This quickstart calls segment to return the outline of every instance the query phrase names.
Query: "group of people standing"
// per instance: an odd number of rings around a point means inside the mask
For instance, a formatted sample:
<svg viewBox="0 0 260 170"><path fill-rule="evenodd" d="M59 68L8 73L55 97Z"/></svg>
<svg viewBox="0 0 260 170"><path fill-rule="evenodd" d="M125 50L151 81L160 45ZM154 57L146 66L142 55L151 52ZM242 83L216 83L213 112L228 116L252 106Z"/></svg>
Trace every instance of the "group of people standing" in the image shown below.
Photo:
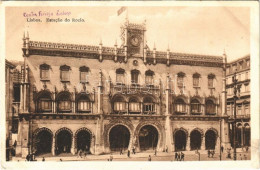
<svg viewBox="0 0 260 170"><path fill-rule="evenodd" d="M208 157L210 158L211 157L212 159L215 153L215 150L208 150Z"/></svg>
<svg viewBox="0 0 260 170"><path fill-rule="evenodd" d="M184 161L185 154L182 152L175 152L175 161Z"/></svg>

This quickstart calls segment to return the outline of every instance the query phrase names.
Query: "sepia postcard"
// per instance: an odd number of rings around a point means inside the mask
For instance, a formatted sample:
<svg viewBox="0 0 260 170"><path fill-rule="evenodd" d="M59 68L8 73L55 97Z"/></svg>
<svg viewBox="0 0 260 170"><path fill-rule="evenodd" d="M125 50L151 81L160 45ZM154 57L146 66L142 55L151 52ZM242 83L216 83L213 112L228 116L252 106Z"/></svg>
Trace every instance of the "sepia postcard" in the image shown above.
<svg viewBox="0 0 260 170"><path fill-rule="evenodd" d="M1 2L1 70L1 87L1 168L6 169L45 169L49 168L112 169L133 169L234 168L259 168L259 31L259 2L104 2L48 2Z"/></svg>

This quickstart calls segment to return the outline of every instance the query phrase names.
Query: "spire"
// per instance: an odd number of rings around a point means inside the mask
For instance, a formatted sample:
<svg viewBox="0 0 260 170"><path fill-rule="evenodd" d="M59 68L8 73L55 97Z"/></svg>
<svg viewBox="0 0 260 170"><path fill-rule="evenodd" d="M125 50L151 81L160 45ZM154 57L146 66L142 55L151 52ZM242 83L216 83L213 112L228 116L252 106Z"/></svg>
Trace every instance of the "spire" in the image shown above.
<svg viewBox="0 0 260 170"><path fill-rule="evenodd" d="M168 46L167 51L170 51L169 44L168 42Z"/></svg>
<svg viewBox="0 0 260 170"><path fill-rule="evenodd" d="M100 38L100 42L99 45L102 45L102 38Z"/></svg>
<svg viewBox="0 0 260 170"><path fill-rule="evenodd" d="M29 32L27 30L27 37L25 38L29 38Z"/></svg>

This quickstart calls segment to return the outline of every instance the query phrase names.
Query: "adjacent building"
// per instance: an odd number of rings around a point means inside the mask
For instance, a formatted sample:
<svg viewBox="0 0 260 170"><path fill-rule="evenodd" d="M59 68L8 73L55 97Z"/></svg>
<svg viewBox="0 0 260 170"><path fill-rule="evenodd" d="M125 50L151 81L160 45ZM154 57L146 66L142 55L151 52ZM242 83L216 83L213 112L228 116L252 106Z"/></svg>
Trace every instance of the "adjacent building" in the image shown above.
<svg viewBox="0 0 260 170"><path fill-rule="evenodd" d="M227 113L229 117L230 127L230 139L232 147L233 145L233 140L235 134L236 136L236 140L237 138L236 145L239 149L246 146L250 146L251 141L250 132L251 127L250 118L250 55L248 55L228 63L227 66L227 83L226 87L227 91ZM237 84L239 88L240 86L240 91L238 91L238 97L236 101L236 107L235 109L234 106L234 85L233 78L236 73ZM232 124L234 120L234 110L236 109L236 134L233 133Z"/></svg>
<svg viewBox="0 0 260 170"><path fill-rule="evenodd" d="M226 78L225 66L226 62L226 56L213 56L170 52L169 48L165 51L157 51L155 46L151 49L146 43L146 24L132 24L127 19L121 28L121 33L122 46L115 43L114 47L104 47L101 41L98 46L44 42L32 41L27 33L23 40L23 49L24 64L21 69L19 120L16 154L24 157L29 153L43 154L48 153L55 155L65 152L75 154L81 149L94 154L117 152L135 147L138 152L157 149L157 151L182 151L215 149L218 153L220 146L230 147L229 136L228 116L225 110L226 100L225 82Z"/></svg>

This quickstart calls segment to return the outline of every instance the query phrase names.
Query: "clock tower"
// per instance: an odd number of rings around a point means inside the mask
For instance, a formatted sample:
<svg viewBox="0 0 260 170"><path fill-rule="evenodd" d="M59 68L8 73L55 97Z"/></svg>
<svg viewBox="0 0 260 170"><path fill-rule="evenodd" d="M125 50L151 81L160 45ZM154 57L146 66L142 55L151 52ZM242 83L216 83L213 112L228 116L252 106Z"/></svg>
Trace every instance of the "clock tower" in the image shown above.
<svg viewBox="0 0 260 170"><path fill-rule="evenodd" d="M145 35L146 29L146 25L145 20L143 24L137 24L129 23L129 21L127 19L126 21L122 27L121 28L121 38L123 43L122 45L127 48L127 53L128 57L143 57L144 55L144 49L146 46L146 39Z"/></svg>

